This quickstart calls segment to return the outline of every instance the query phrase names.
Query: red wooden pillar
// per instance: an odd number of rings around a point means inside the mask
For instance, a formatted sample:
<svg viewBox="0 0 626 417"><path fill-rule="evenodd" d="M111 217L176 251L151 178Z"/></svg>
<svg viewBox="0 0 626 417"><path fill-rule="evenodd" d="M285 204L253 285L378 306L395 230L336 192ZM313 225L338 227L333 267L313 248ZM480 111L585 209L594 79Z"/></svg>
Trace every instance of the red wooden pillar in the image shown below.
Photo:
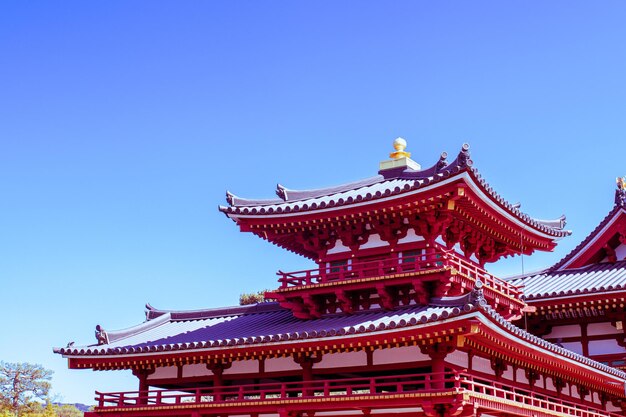
<svg viewBox="0 0 626 417"><path fill-rule="evenodd" d="M429 355L431 359L431 371L432 375L431 380L431 389L441 389L445 388L445 359L448 354L452 352L456 348L452 344L446 343L434 343L436 344L423 346L421 348L422 353Z"/></svg>
<svg viewBox="0 0 626 417"><path fill-rule="evenodd" d="M207 369L209 369L213 374L213 393L214 401L222 401L223 397L222 396L223 388L224 384L224 380L223 376L224 370L228 369L232 366L232 362L213 361L206 364Z"/></svg>
<svg viewBox="0 0 626 417"><path fill-rule="evenodd" d="M313 375L313 364L318 363L322 360L322 356L319 352L314 356L311 354L301 353L294 356L294 361L302 367L302 374L303 388L302 392L303 396L309 396L313 395L312 387Z"/></svg>
<svg viewBox="0 0 626 417"><path fill-rule="evenodd" d="M139 379L139 388L138 386L139 395L137 399L137 405L144 405L148 403L149 387L148 380L148 376L155 372L155 368L146 368L144 369L135 369L131 372Z"/></svg>

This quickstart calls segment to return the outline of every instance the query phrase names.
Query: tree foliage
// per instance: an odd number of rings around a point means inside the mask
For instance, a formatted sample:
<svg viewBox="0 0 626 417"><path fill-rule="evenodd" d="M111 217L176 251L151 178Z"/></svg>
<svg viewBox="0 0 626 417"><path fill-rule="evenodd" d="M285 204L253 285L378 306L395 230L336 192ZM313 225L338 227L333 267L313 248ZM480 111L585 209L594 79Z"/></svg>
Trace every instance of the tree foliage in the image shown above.
<svg viewBox="0 0 626 417"><path fill-rule="evenodd" d="M252 304L266 302L271 300L265 298L265 292L269 290L260 291L251 293L244 293L240 295L239 304L243 306L243 305L247 305Z"/></svg>
<svg viewBox="0 0 626 417"><path fill-rule="evenodd" d="M7 410L12 414L19 417L30 411L35 411L37 404L41 409L41 403L36 400L43 400L47 397L51 387L50 380L52 375L51 371L38 364L20 363L12 363L0 362L0 404L3 409Z"/></svg>

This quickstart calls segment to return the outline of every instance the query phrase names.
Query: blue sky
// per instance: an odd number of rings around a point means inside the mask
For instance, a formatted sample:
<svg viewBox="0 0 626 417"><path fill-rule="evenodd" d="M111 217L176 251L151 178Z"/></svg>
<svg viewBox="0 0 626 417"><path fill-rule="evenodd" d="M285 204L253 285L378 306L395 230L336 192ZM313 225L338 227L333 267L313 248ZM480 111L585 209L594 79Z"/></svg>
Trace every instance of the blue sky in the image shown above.
<svg viewBox="0 0 626 417"><path fill-rule="evenodd" d="M54 392L65 401L90 403L94 391L135 390L135 379L115 372L68 371L64 359L52 354L52 347L95 342L95 325L117 330L141 322L146 301L159 308L188 309L236 304L241 292L276 287L276 270L304 269L310 263L252 236L243 234L217 210L226 190L248 197L272 197L277 181L291 188L308 188L338 184L375 175L379 161L388 157L394 137L406 137L414 159L426 166L435 162L442 150L455 155L463 142L469 142L475 165L494 188L511 202L521 201L523 210L537 218L555 218L565 212L574 235L563 240L555 252L524 259L525 269L538 269L557 261L583 239L612 207L615 176L625 175L626 99L626 2L487 2L483 1L311 2L249 1L195 2L57 2L5 0L0 6L0 275L3 314L0 318L0 360L40 363L54 371ZM522 262L517 257L489 268L499 274L519 274Z"/></svg>

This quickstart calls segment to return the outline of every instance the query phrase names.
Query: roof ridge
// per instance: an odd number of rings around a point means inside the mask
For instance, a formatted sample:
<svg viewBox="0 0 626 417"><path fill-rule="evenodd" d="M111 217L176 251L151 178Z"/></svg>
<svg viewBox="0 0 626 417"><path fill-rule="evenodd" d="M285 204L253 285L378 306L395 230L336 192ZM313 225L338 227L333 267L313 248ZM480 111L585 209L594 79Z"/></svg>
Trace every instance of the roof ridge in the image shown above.
<svg viewBox="0 0 626 417"><path fill-rule="evenodd" d="M155 319L168 313L173 321L180 320L188 320L212 318L227 316L233 316L254 313L276 311L284 309L276 302L267 302L238 306L229 306L225 307L191 310L165 310L157 309L146 303L146 318L148 322Z"/></svg>

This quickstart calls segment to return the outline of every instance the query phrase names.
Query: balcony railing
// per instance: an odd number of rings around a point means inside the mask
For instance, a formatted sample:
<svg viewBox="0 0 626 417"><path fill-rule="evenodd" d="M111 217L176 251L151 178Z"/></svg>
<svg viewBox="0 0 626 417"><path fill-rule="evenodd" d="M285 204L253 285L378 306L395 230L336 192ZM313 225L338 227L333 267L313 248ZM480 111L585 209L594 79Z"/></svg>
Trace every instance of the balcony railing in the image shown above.
<svg viewBox="0 0 626 417"><path fill-rule="evenodd" d="M322 401L326 398L344 397L357 399L364 395L369 400L375 400L378 396L400 394L420 393L420 395L448 393L454 394L467 393L475 396L477 402L485 408L498 404L506 404L510 407L524 408L533 407L551 412L582 417L615 416L619 415L585 405L567 401L500 383L476 378L464 372L448 372L444 374L421 374L364 378L321 380L313 381L214 387L201 387L184 391L176 390L159 390L107 393L96 392L97 411L130 411L138 407L146 407L179 406L187 408L210 403L214 405L234 403L249 403L250 408L259 402L306 399L312 398Z"/></svg>
<svg viewBox="0 0 626 417"><path fill-rule="evenodd" d="M321 284L332 283L365 278L391 276L397 274L403 274L421 271L433 271L444 268L453 269L475 281L478 277L487 286L508 296L518 299L520 292L518 288L505 281L493 276L478 265L462 258L453 252L437 245L428 252L420 254L399 256L396 254L386 259L372 261L351 263L320 268L293 272L278 272L281 289Z"/></svg>

